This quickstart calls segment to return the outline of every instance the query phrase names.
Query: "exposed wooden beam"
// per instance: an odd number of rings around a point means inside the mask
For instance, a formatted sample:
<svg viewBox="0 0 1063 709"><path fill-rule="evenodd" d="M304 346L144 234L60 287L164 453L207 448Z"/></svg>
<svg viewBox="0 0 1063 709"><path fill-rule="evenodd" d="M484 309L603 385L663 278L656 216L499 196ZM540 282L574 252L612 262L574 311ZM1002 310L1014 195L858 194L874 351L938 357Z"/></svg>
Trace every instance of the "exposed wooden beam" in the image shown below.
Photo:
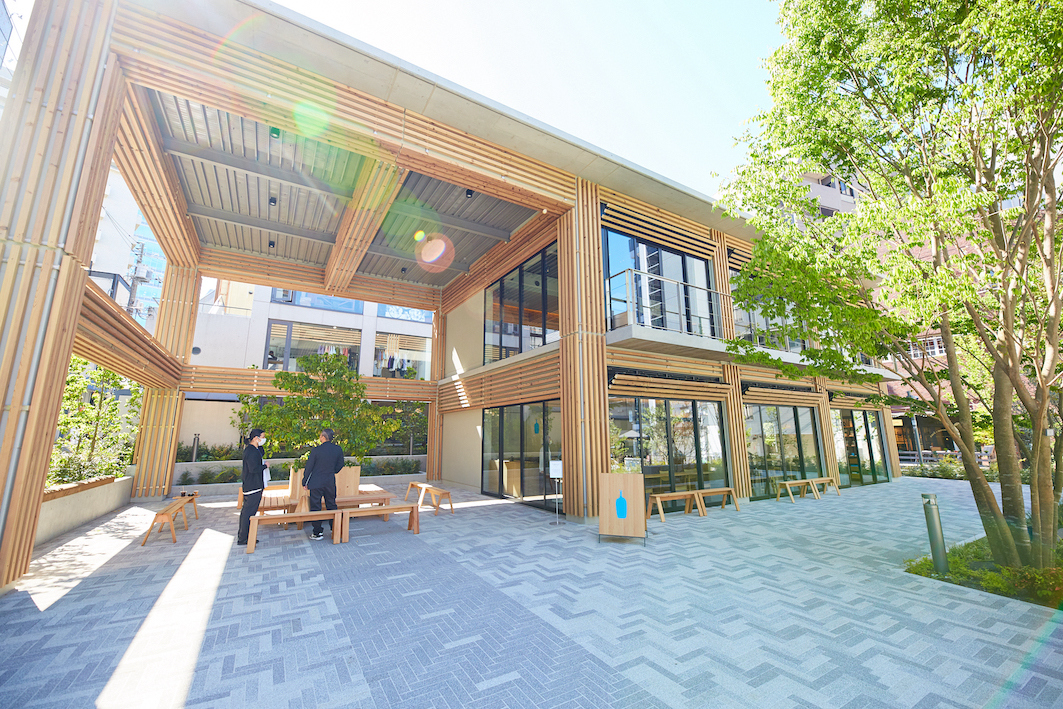
<svg viewBox="0 0 1063 709"><path fill-rule="evenodd" d="M358 187L355 198L348 204L335 238L335 245L329 255L325 270L325 286L329 289L341 290L348 285L359 267L368 247L372 242L399 192L407 171L389 163L367 160L358 176Z"/></svg>
<svg viewBox="0 0 1063 709"><path fill-rule="evenodd" d="M301 172L269 165L233 154L170 137L164 137L162 143L163 150L170 155L187 158L261 177L300 189L320 193L327 196L350 200L352 196L351 191L333 186L322 180Z"/></svg>
<svg viewBox="0 0 1063 709"><path fill-rule="evenodd" d="M436 222L444 226L459 229L466 232L504 242L509 240L511 235L509 231L480 224L476 222L444 214L439 214L428 208L401 202L397 202L391 206L390 214L431 222Z"/></svg>
<svg viewBox="0 0 1063 709"><path fill-rule="evenodd" d="M197 217L219 222L257 229L291 237L312 240L331 244L335 243L335 235L326 232L316 231L263 219L239 214L228 211L191 204L187 208L187 214L191 217Z"/></svg>
<svg viewBox="0 0 1063 709"><path fill-rule="evenodd" d="M371 244L366 248L366 253L411 263L422 263L416 257L391 248L375 244ZM436 266L436 268L463 273L469 273L469 267L465 266L452 264L448 266Z"/></svg>

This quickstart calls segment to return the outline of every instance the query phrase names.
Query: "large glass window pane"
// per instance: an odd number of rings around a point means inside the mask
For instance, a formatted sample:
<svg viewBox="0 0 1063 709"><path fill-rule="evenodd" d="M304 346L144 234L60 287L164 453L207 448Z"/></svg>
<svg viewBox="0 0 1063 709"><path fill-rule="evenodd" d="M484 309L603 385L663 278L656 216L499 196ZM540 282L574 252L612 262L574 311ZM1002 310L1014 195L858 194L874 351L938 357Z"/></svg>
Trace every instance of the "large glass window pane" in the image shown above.
<svg viewBox="0 0 1063 709"><path fill-rule="evenodd" d="M346 358L350 369L357 371L361 337L361 330L300 323L292 323L289 354L286 369L290 371L302 371L298 364L297 358L309 354L339 354Z"/></svg>
<svg viewBox="0 0 1063 709"><path fill-rule="evenodd" d="M881 419L878 411L866 411L869 437L868 445L871 451L871 456L874 467L875 482L889 482L889 477L885 460L881 430Z"/></svg>
<svg viewBox="0 0 1063 709"><path fill-rule="evenodd" d="M692 401L670 401L672 446L671 455L675 491L699 489L697 458L697 449L694 426L693 405Z"/></svg>
<svg viewBox="0 0 1063 709"><path fill-rule="evenodd" d="M499 494L500 452L498 448L499 440L500 408L490 408L483 411L483 457L482 480L482 492L489 494Z"/></svg>
<svg viewBox="0 0 1063 709"><path fill-rule="evenodd" d="M781 427L779 417L779 406L761 406L761 410L764 435L765 457L768 480L769 494L774 495L777 491L777 484L780 479L784 479L782 442Z"/></svg>
<svg viewBox="0 0 1063 709"><path fill-rule="evenodd" d="M846 435L842 419L842 412L837 409L831 409L830 411L836 457L839 475L840 487L848 487L851 485L846 442Z"/></svg>
<svg viewBox="0 0 1063 709"><path fill-rule="evenodd" d="M640 427L636 399L632 398L610 397L609 404L610 468L612 472L637 472L641 471L639 448Z"/></svg>
<svg viewBox="0 0 1063 709"><path fill-rule="evenodd" d="M505 496L514 497L521 497L521 475L522 445L521 441L522 427L521 405L503 407L502 414L503 445L502 450L502 491Z"/></svg>
<svg viewBox="0 0 1063 709"><path fill-rule="evenodd" d="M724 452L723 404L719 402L702 402L697 402L697 413L699 432L699 441L702 478L702 486L706 488L715 487L729 487Z"/></svg>
<svg viewBox="0 0 1063 709"><path fill-rule="evenodd" d="M501 338L500 303L501 287L500 283L496 282L486 289L484 303L485 319L484 364L488 364L497 361L501 358L500 350Z"/></svg>
<svg viewBox="0 0 1063 709"><path fill-rule="evenodd" d="M562 417L560 400L553 400L545 403L547 446L549 461L558 461L563 460L562 441ZM562 497L563 487L561 478L548 478L547 498L550 502L549 510L554 511L560 511L563 502ZM549 477L549 462L547 462L547 474Z"/></svg>
<svg viewBox="0 0 1063 709"><path fill-rule="evenodd" d="M798 445L797 427L794 415L794 407L786 406L778 408L780 424L780 441L782 453L783 470L784 480L800 479L802 475L802 462Z"/></svg>
<svg viewBox="0 0 1063 709"><path fill-rule="evenodd" d="M516 269L501 280L501 310L500 314L501 326L501 337L500 358L504 359L517 354L521 351L520 335L520 284L519 269Z"/></svg>
<svg viewBox="0 0 1063 709"><path fill-rule="evenodd" d="M545 447L545 435L544 408L542 404L530 404L523 407L524 434L523 449L523 499L543 497L545 477L548 467Z"/></svg>
<svg viewBox="0 0 1063 709"><path fill-rule="evenodd" d="M764 436L761 413L762 407L755 405L745 405L745 426L747 445L747 454L749 462L753 498L764 497L769 495L768 477L765 458Z"/></svg>
<svg viewBox="0 0 1063 709"><path fill-rule="evenodd" d="M688 317L688 328L691 333L701 336L717 336L714 319L715 308L711 291L711 262L687 254L686 259L687 283L691 284L686 289Z"/></svg>
<svg viewBox="0 0 1063 709"><path fill-rule="evenodd" d="M542 272L543 262L541 256L537 254L522 266L522 285L523 293L522 306L523 310L522 319L522 333L523 351L528 351L545 345L543 286L543 277Z"/></svg>
<svg viewBox="0 0 1063 709"><path fill-rule="evenodd" d="M641 444L642 470L645 477L645 490L647 494L671 491L671 480L669 472L667 426L669 413L666 401L657 399L640 399L641 419Z"/></svg>
<svg viewBox="0 0 1063 709"><path fill-rule="evenodd" d="M869 455L868 437L865 419L862 411L857 410L849 411L854 423L854 441L858 450L859 468L860 475L863 483L869 484L874 482L872 461Z"/></svg>
<svg viewBox="0 0 1063 709"><path fill-rule="evenodd" d="M806 407L797 407L797 411L800 433L801 449L804 474L806 478L820 477L825 475L821 461L818 438L815 422L815 414L813 409Z"/></svg>
<svg viewBox="0 0 1063 709"><path fill-rule="evenodd" d="M607 237L607 295L611 329L617 328L632 324L629 312L634 313L634 303L629 303L629 299L634 297L634 284L634 276L627 271L635 269L635 240L630 237L610 231Z"/></svg>
<svg viewBox="0 0 1063 709"><path fill-rule="evenodd" d="M373 376L426 380L431 377L431 338L393 333L378 332L375 341Z"/></svg>
<svg viewBox="0 0 1063 709"><path fill-rule="evenodd" d="M269 335L263 368L271 370L283 370L287 357L287 345L290 323L283 323L271 322L269 326Z"/></svg>
<svg viewBox="0 0 1063 709"><path fill-rule="evenodd" d="M543 252L545 281L544 286L544 299L546 311L546 325L545 340L547 344L560 340L559 331L560 327L559 312L559 271L557 245L555 242Z"/></svg>

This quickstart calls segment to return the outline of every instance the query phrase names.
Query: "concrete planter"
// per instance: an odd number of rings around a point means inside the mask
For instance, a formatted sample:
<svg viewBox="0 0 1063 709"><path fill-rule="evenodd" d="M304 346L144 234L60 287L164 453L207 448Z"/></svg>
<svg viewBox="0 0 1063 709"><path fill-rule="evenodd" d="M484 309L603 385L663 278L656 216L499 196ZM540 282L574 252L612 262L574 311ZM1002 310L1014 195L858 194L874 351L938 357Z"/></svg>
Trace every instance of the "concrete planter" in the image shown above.
<svg viewBox="0 0 1063 709"><path fill-rule="evenodd" d="M175 485L183 473L187 472L194 477L198 476L200 472L209 469L221 470L227 468L234 467L239 470L242 466L242 460L234 460L230 461L206 461L175 463L174 476L173 478ZM371 456L368 460L375 461L415 459L419 461L421 471L427 470L427 455L416 455L414 456ZM290 463L295 459L289 458L267 459L265 462L272 467L282 463ZM181 486L186 489L192 486Z"/></svg>
<svg viewBox="0 0 1063 709"><path fill-rule="evenodd" d="M133 485L133 477L124 477L117 479L109 478L65 485L45 493L34 543L41 544L96 518L129 504Z"/></svg>
<svg viewBox="0 0 1063 709"><path fill-rule="evenodd" d="M235 499L241 487L241 483L220 483L216 484L179 486L181 485L174 485L171 490L171 496L180 496L181 492L188 492L199 491L200 496L230 496ZM360 476L360 484L371 484L394 483L405 485L411 482L425 482L427 476L423 473L415 475Z"/></svg>

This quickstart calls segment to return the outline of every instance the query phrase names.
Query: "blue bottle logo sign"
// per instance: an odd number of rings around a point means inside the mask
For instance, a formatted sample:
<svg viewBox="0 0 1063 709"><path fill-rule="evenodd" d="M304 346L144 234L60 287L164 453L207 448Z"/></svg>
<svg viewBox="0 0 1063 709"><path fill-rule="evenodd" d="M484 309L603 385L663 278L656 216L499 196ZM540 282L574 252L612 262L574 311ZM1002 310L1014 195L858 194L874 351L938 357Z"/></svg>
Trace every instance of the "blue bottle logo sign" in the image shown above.
<svg viewBox="0 0 1063 709"><path fill-rule="evenodd" d="M627 516L627 502L623 495L623 491L619 491L619 496L615 502L616 512L617 519L625 519Z"/></svg>

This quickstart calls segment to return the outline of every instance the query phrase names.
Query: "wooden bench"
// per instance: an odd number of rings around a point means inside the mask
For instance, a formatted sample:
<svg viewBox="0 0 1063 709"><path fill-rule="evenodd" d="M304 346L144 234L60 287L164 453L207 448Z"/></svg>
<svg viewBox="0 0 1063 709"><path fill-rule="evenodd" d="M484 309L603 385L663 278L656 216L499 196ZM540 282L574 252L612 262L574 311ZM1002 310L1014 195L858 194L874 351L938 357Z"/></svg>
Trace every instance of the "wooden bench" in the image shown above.
<svg viewBox="0 0 1063 709"><path fill-rule="evenodd" d="M708 496L723 495L721 506L721 510L725 508L729 496L737 511L741 511L733 489L728 487L719 487L717 488L710 488L694 490L694 492L700 499L704 510L704 498Z"/></svg>
<svg viewBox="0 0 1063 709"><path fill-rule="evenodd" d="M840 491L837 483L832 477L822 477L818 478L809 479L814 496L819 500L821 492L817 489L817 485L821 484L823 485L822 494L826 493L829 486L833 486L839 497L840 495Z"/></svg>
<svg viewBox="0 0 1063 709"><path fill-rule="evenodd" d="M176 543L176 536L173 522L178 512L183 516L184 530L188 530L188 525L185 507L190 501L193 505L195 517L198 520L198 511L195 494L175 498L161 510L157 512L142 542L143 547L154 529L155 522L159 523L158 533L162 532L168 522L173 543Z"/></svg>
<svg viewBox="0 0 1063 709"><path fill-rule="evenodd" d="M318 520L332 520L332 530L333 544L340 543L342 521L340 510L323 510L315 512L293 512L256 516L251 517L246 554L250 554L254 552L257 540L258 528L260 524L281 524L311 522Z"/></svg>
<svg viewBox="0 0 1063 709"><path fill-rule="evenodd" d="M693 490L685 491L650 494L648 501L646 515L647 521L652 515L653 504L656 503L662 523L666 520L663 508L663 502L674 500L685 500L685 514L689 514L692 510L692 506L696 505L700 517L706 515L701 496L696 493L701 491Z"/></svg>
<svg viewBox="0 0 1063 709"><path fill-rule="evenodd" d="M409 511L410 516L407 528L415 534L419 534L419 506L413 503L401 502L394 505L346 508L339 510L342 520L342 542L349 542L350 521L351 517L381 516L386 522L391 513Z"/></svg>
<svg viewBox="0 0 1063 709"><path fill-rule="evenodd" d="M781 480L777 481L777 492L776 501L780 501L781 493L784 488L787 492L792 503L796 503L792 493L792 488L799 488L799 497L804 498L807 490L811 490L815 498L819 499L819 495L811 480L805 480Z"/></svg>
<svg viewBox="0 0 1063 709"><path fill-rule="evenodd" d="M418 506L422 505L424 497L427 492L431 497L432 505L435 509L435 515L439 514L440 507L443 499L449 501L451 513L454 514L454 509L450 491L441 488L435 487L428 483L410 482L405 496L404 501L408 500L409 493L416 488L420 489L419 497L417 502Z"/></svg>

